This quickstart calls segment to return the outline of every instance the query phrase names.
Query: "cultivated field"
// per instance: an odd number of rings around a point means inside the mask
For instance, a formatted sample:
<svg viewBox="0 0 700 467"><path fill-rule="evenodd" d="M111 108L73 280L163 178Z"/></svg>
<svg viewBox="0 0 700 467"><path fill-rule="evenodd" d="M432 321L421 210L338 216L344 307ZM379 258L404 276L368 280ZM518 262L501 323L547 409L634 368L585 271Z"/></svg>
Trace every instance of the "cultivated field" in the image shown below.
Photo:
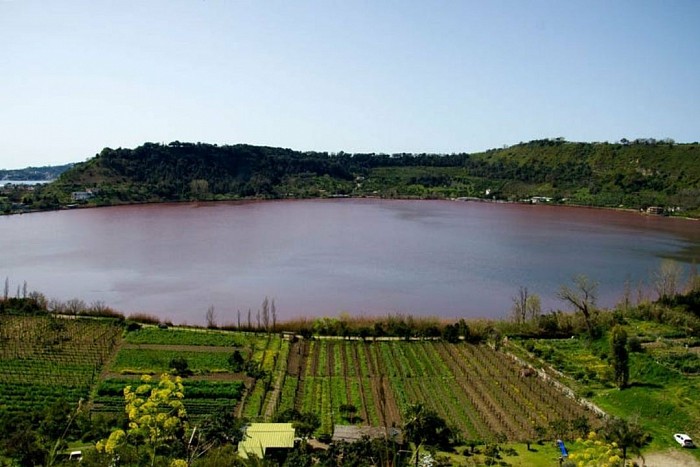
<svg viewBox="0 0 700 467"><path fill-rule="evenodd" d="M333 339L289 340L277 334L147 327L121 335L123 329L117 322L100 320L2 316L0 331L3 344L0 348L0 405L4 410L17 411L44 406L60 397L73 404L93 393L92 410L97 413L123 413L123 387L136 384L143 373L153 375L170 371L170 361L181 356L187 360L190 374L185 379L185 404L192 421L224 410L252 420L270 421L281 411L292 408L318 414L322 423L316 434L332 434L334 424L355 424L402 427L404 421L402 415L411 404L421 403L434 410L460 431L466 439L535 440L539 431L557 426L572 426L577 422L596 426L595 415L504 353L485 345L451 344L439 341L369 341ZM244 357L246 368L233 369L229 359L236 350Z"/></svg>
<svg viewBox="0 0 700 467"><path fill-rule="evenodd" d="M137 385L139 376L146 374L154 375L169 371L171 359L181 357L186 359L191 374L185 378L185 405L190 418L196 421L207 415L227 411L241 416L243 408L241 402L245 399L246 416L258 417L262 412L276 363L283 348L282 340L279 335L192 329L162 329L155 327L147 327L128 333L115 357L105 372L105 379L99 384L93 406L93 412L120 413L124 409L123 388L127 385ZM240 352L246 360L252 362L255 369L264 371L258 379L232 369L229 360L234 351Z"/></svg>
<svg viewBox="0 0 700 467"><path fill-rule="evenodd" d="M536 440L538 427L548 428L553 424L583 419L591 425L595 425L595 415L570 398L566 397L559 389L528 371L506 354L483 345L452 344L436 341L390 341L368 342L337 340L296 341L292 346L282 390L280 409L294 408L319 414L322 423L318 433L331 433L333 424L350 422L384 426L402 426L402 415L410 404L423 403L459 429L467 439L493 439L499 435L511 440ZM340 408L350 404L358 410L353 414L344 413Z"/></svg>
<svg viewBox="0 0 700 467"><path fill-rule="evenodd" d="M1 315L0 320L0 409L9 412L29 411L49 405L61 399L77 404L80 398L87 400L91 387L97 382L102 368L120 339L122 327L110 320L88 319L68 319L43 316L21 316Z"/></svg>

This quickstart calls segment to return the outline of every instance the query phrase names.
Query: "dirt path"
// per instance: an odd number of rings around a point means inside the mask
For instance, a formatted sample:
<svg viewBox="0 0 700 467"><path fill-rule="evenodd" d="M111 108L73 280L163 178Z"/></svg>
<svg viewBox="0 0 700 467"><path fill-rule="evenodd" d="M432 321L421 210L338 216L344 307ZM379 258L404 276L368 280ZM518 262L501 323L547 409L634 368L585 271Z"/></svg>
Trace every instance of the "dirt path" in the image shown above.
<svg viewBox="0 0 700 467"><path fill-rule="evenodd" d="M700 462L691 454L680 450L670 449L671 450L651 453L645 455L645 462L643 463L641 458L639 459L634 459L638 465L644 465L648 467L700 467Z"/></svg>

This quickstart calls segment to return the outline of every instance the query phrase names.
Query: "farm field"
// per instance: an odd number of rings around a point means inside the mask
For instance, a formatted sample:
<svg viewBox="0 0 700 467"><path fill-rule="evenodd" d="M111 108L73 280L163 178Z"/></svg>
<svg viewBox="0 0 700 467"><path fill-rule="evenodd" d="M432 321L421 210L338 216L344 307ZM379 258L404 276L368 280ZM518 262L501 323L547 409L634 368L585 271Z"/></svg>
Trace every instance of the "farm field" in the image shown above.
<svg viewBox="0 0 700 467"><path fill-rule="evenodd" d="M123 388L127 385L136 385L141 375L167 372L172 358L185 357L191 374L184 379L186 408L193 420L224 410L254 421L272 421L277 413L291 408L320 415L321 425L316 434L331 434L334 425L351 423L378 426L403 426L402 415L411 404L422 403L460 430L466 439L526 441L536 439L538 430L566 420L570 427L573 421L584 419L590 426L597 423L594 415L550 384L535 376L522 374L522 365L504 353L483 345L453 344L437 341L369 341L333 339L288 340L277 334L147 327L122 335L122 327L114 321L3 316L0 367L1 402L4 409L18 411L47 404L60 398L73 402L92 395L92 410L96 413L121 413L123 409ZM228 360L235 350L241 353L249 369L233 371ZM356 408L354 412L347 412L348 405Z"/></svg>
<svg viewBox="0 0 700 467"><path fill-rule="evenodd" d="M677 450L671 434L681 431L700 439L696 424L700 414L697 339L680 335L672 326L629 320L625 326L635 343L630 360L630 387L619 391L611 381L607 336L591 342L583 338L511 340L500 349L462 342L453 344L438 340L369 340L330 338L297 339L277 334L149 326L125 333L123 323L107 319L1 315L0 320L0 410L10 413L42 409L61 399L75 405L82 398L95 414L122 414L124 409L123 390L126 385L138 385L142 374L156 375L170 370L171 359L185 357L190 374L184 378L186 408L191 422L197 424L208 415L225 412L254 421L273 421L278 413L290 409L318 414L321 424L315 435L332 434L335 424L349 424L403 427L406 408L420 402L458 429L464 440L517 443L557 437L573 440L582 425L595 429L603 424L596 415L562 392L554 383L535 374L540 368L612 415L633 419L638 417L653 439L648 451ZM245 363L234 371L229 358L238 351ZM537 451L524 450L518 458L523 465ZM552 457L550 451L539 448L540 454Z"/></svg>
<svg viewBox="0 0 700 467"><path fill-rule="evenodd" d="M184 378L185 396L185 405L191 420L196 421L208 415L226 411L241 416L243 407L241 403L245 398L246 416L258 417L269 400L274 372L279 357L284 363L281 368L286 368L286 354L282 356L284 347L281 337L276 334L255 333L194 329L178 329L149 326L126 334L124 341L111 363L105 370L105 378L97 389L93 404L93 411L99 413L120 413L124 409L123 388L128 385L138 385L140 375L154 375L170 371L170 360L181 357L187 361L190 375ZM257 378L231 368L229 360L234 351L238 351L257 373Z"/></svg>
<svg viewBox="0 0 700 467"><path fill-rule="evenodd" d="M89 319L69 319L44 316L23 316L1 315L0 320L0 410L8 412L28 411L47 406L61 399L76 405L80 399L88 400L91 387L97 383L104 365L120 339L122 327L111 320Z"/></svg>
<svg viewBox="0 0 700 467"><path fill-rule="evenodd" d="M315 412L321 417L321 426L316 434L332 433L333 424L346 424L353 418L352 422L377 426L403 426L402 415L411 404L420 403L435 411L461 431L466 439L493 439L504 436L511 441L535 439L538 427L546 427L565 421L569 427L572 421L582 419L591 426L596 425L596 416L547 382L533 375L523 376L521 365L504 353L483 345L452 344L436 341L382 341L369 343L353 340L322 339L296 342L291 347L280 409L294 408L302 412ZM340 406L353 405L358 410L353 414L343 413Z"/></svg>

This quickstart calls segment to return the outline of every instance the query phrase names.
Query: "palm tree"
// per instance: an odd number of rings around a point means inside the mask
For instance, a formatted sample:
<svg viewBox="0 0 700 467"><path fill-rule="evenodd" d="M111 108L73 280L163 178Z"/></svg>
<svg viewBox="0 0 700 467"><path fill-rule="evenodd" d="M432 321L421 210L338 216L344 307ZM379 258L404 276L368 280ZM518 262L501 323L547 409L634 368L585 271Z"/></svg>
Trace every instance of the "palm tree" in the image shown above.
<svg viewBox="0 0 700 467"><path fill-rule="evenodd" d="M613 418L607 422L604 432L607 439L612 442L616 442L622 451L623 456L623 466L625 465L628 451L635 455L643 458L640 449L651 441L651 435L643 429L636 419L629 421L618 418Z"/></svg>

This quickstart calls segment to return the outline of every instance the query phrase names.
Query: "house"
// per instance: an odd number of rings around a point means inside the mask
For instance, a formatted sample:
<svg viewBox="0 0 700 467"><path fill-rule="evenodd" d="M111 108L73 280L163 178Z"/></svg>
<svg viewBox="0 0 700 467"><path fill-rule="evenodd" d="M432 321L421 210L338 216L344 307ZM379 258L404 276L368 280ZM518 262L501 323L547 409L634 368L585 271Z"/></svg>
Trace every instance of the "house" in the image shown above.
<svg viewBox="0 0 700 467"><path fill-rule="evenodd" d="M400 429L393 427L379 427L350 425L335 425L332 440L334 442L345 441L343 442L353 443L365 437L369 437L370 439L385 438L400 444L403 442L402 433Z"/></svg>
<svg viewBox="0 0 700 467"><path fill-rule="evenodd" d="M664 208L659 206L650 206L646 208L646 213L652 215L663 215L664 213Z"/></svg>
<svg viewBox="0 0 700 467"><path fill-rule="evenodd" d="M285 456L287 452L294 448L295 436L295 430L291 423L252 423L244 429L244 439L238 445L238 453L240 457L246 459L252 456L260 458Z"/></svg>
<svg viewBox="0 0 700 467"><path fill-rule="evenodd" d="M89 191L79 191L73 192L71 193L71 197L73 201L86 201L93 197L94 195L93 191L87 190Z"/></svg>

